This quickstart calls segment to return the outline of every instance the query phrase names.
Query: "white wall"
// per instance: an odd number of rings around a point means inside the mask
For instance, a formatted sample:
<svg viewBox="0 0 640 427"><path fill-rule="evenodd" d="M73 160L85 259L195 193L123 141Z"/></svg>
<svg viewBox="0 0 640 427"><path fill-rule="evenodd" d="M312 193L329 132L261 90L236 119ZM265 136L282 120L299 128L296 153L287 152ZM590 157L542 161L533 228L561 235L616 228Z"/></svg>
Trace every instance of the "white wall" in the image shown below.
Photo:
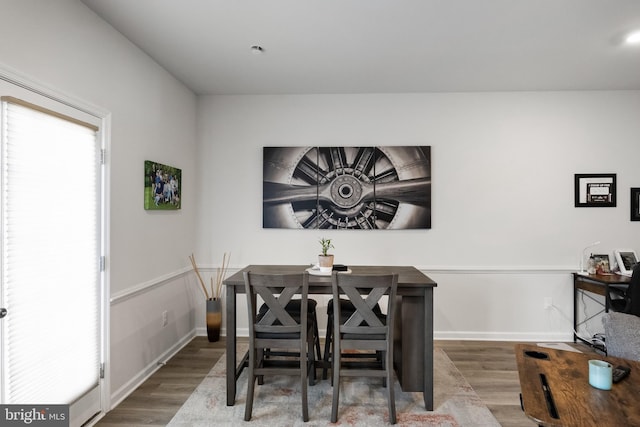
<svg viewBox="0 0 640 427"><path fill-rule="evenodd" d="M619 247L640 248L640 223L629 221L629 187L639 186L640 92L555 92L551 93L477 93L272 96L212 96L199 98L198 121L199 221L199 252L219 261L224 251L232 251L234 267L264 263L310 263L319 251L318 237L325 236L334 239L336 262L347 264L406 264L418 266L440 284L435 291L435 336L442 338L511 339L570 339L572 311L571 272L577 268L583 247L600 239L599 251L610 252ZM432 160L432 230L417 231L331 231L262 229L262 146L312 146L431 145ZM574 208L574 173L617 173L618 208ZM559 310L543 310L544 297L551 297ZM245 314L238 314L241 327L246 326Z"/></svg>
<svg viewBox="0 0 640 427"><path fill-rule="evenodd" d="M196 96L77 0L0 0L0 68L17 72L58 92L96 106L110 113L112 123L108 156L111 196L109 213L110 225L110 248L107 260L112 303L110 362L107 366L114 402L122 397L156 365L156 361L175 349L183 338L194 331L193 296L180 273L189 265L187 257L195 245L195 195L194 190ZM143 210L143 164L147 159L183 168L183 198L182 211L153 213ZM161 325L161 314L166 309L171 323L165 329ZM137 289L143 293L127 296L129 292Z"/></svg>
<svg viewBox="0 0 640 427"><path fill-rule="evenodd" d="M437 337L514 339L563 338L569 335L568 321L561 316L571 313L569 270L575 269L583 246L600 239L602 252L625 246L638 249L638 223L629 223L629 186L640 186L638 167L640 94L636 92L431 94L401 95L204 97L197 103L193 94L77 0L0 0L0 66L111 113L109 159L111 196L108 265L111 301L109 377L114 404L132 390L151 370L204 324L202 297L188 269L187 255L193 251L204 264L219 265L224 251L232 251L232 272L249 263L309 263L318 252L317 239L323 234L335 239L337 262L349 264L414 264L437 280L435 321ZM298 230L263 230L261 226L262 146L270 145L408 145L432 145L433 171L433 229L427 231L321 232ZM150 213L142 209L142 169L144 160L153 160L183 168L183 209L177 212ZM616 209L574 209L573 204L573 174L585 172L618 172L619 202ZM542 300L550 295L561 312L544 313ZM168 311L169 326L161 328L161 313Z"/></svg>

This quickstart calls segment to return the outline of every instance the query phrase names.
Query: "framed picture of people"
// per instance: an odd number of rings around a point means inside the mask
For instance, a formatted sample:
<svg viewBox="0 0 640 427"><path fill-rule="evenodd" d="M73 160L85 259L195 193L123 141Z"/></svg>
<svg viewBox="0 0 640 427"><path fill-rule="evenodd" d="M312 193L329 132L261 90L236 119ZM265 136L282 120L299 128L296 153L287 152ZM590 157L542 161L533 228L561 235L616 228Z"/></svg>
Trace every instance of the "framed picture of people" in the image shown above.
<svg viewBox="0 0 640 427"><path fill-rule="evenodd" d="M181 189L182 173L181 169L171 166L166 165L153 161L146 160L144 163L144 206L145 210L174 210L181 209Z"/></svg>

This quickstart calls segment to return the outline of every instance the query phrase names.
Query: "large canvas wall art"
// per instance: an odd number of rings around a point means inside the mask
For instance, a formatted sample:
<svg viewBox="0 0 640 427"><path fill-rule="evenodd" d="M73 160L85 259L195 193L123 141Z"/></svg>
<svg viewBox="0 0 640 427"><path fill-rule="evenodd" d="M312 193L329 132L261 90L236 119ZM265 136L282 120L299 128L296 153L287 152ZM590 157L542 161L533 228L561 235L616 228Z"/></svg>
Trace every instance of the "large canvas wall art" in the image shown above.
<svg viewBox="0 0 640 427"><path fill-rule="evenodd" d="M430 146L380 146L376 147L263 147L263 228L341 229L431 229L431 163Z"/></svg>

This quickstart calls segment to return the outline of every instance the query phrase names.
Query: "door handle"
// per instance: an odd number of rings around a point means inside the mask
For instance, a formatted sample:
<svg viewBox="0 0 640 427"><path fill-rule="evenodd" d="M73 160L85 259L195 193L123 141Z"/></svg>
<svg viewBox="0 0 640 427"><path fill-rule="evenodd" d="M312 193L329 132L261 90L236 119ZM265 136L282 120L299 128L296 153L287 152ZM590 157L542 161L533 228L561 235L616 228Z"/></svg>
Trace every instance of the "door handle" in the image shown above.
<svg viewBox="0 0 640 427"><path fill-rule="evenodd" d="M7 310L4 308L0 308L0 319L5 317L7 314Z"/></svg>

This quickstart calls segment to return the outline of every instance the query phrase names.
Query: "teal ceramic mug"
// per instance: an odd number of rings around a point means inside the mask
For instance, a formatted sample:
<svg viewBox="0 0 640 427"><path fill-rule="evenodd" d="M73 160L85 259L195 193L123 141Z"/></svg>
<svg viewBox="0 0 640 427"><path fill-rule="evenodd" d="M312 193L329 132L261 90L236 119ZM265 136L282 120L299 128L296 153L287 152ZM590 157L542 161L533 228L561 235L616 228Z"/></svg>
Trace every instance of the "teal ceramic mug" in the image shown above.
<svg viewBox="0 0 640 427"><path fill-rule="evenodd" d="M612 386L612 365L606 361L598 360L589 360L589 384L594 387L603 390L611 390Z"/></svg>

